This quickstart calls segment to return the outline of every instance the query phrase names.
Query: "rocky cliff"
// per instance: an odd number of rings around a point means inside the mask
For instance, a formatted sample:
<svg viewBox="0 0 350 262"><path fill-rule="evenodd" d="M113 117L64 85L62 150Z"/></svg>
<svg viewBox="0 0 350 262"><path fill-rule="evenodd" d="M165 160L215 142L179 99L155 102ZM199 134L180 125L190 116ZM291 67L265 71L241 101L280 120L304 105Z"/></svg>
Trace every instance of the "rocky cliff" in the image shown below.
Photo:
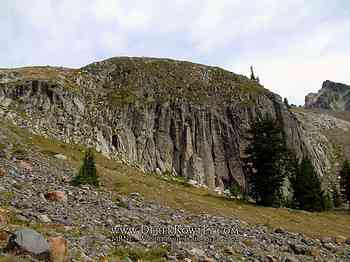
<svg viewBox="0 0 350 262"><path fill-rule="evenodd" d="M244 187L246 183L242 168L241 158L246 144L246 132L252 122L257 116L269 114L283 122L289 146L301 155L304 147L299 128L295 117L285 106L279 96L272 93L257 83L239 75L215 67L164 59L138 58L113 58L78 69L40 67L0 70L0 115L22 127L26 127L32 132L69 143L91 145L107 156L140 168L147 172L174 173L196 181L211 188L219 187L223 189L235 181Z"/></svg>
<svg viewBox="0 0 350 262"><path fill-rule="evenodd" d="M305 108L315 108L328 110L339 111L350 111L350 86L344 84L333 82L328 80L323 83L322 88L318 93L312 93L308 94L305 98Z"/></svg>

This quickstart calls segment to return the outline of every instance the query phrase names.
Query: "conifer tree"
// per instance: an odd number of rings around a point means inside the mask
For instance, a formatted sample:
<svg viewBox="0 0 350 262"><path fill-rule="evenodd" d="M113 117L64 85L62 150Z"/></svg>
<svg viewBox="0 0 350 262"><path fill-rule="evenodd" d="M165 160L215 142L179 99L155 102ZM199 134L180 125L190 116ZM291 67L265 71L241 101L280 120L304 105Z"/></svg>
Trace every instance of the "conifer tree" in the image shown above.
<svg viewBox="0 0 350 262"><path fill-rule="evenodd" d="M284 98L284 104L288 107L286 108L290 108L290 106L287 98Z"/></svg>
<svg viewBox="0 0 350 262"><path fill-rule="evenodd" d="M304 158L301 163L295 175L291 180L294 193L294 207L304 210L313 211L321 211L329 208L328 197L322 190L320 181L317 176L315 172L314 168L311 162L308 158Z"/></svg>
<svg viewBox="0 0 350 262"><path fill-rule="evenodd" d="M340 171L340 175L341 181L340 179L341 189L341 193L345 201L350 203L350 166L348 161L346 160L343 165L342 170Z"/></svg>
<svg viewBox="0 0 350 262"><path fill-rule="evenodd" d="M341 193L340 195L339 191L336 186L333 186L333 199L334 207L340 207L342 204Z"/></svg>
<svg viewBox="0 0 350 262"><path fill-rule="evenodd" d="M82 166L80 168L78 175L73 179L72 184L76 186L82 184L87 184L92 185L97 187L99 186L99 182L97 173L96 168L94 156L93 152L91 148L89 148L86 152L84 158Z"/></svg>
<svg viewBox="0 0 350 262"><path fill-rule="evenodd" d="M248 181L251 195L256 200L257 204L267 206L279 206L284 201L281 201L281 189L286 176L288 168L289 154L284 139L283 130L279 122L268 117L266 117L253 123L250 132L250 136L248 139L250 143L245 152L248 156L243 160L244 162L245 171Z"/></svg>
<svg viewBox="0 0 350 262"><path fill-rule="evenodd" d="M250 67L251 73L250 79L254 81L256 81L255 74L254 73L253 66Z"/></svg>

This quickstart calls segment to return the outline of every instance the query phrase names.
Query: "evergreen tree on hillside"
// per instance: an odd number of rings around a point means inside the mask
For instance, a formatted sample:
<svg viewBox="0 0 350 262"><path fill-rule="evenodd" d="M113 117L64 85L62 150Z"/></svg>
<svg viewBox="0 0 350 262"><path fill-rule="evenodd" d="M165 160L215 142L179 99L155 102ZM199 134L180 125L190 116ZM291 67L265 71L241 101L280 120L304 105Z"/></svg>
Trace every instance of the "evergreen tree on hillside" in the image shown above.
<svg viewBox="0 0 350 262"><path fill-rule="evenodd" d="M249 144L245 152L247 156L244 160L245 171L248 181L250 190L252 197L256 200L257 204L267 206L277 206L281 205L281 188L286 177L289 163L289 154L284 139L283 130L279 123L268 117L253 123L250 131Z"/></svg>
<svg viewBox="0 0 350 262"><path fill-rule="evenodd" d="M287 98L284 98L284 103L288 109L289 107L290 109L291 105L290 107L289 102Z"/></svg>
<svg viewBox="0 0 350 262"><path fill-rule="evenodd" d="M250 67L251 73L250 79L254 81L256 81L255 74L254 73L253 66Z"/></svg>
<svg viewBox="0 0 350 262"><path fill-rule="evenodd" d="M332 190L333 192L333 199L334 207L340 207L342 204L341 193L340 195L339 191L336 186L333 186Z"/></svg>
<svg viewBox="0 0 350 262"><path fill-rule="evenodd" d="M330 205L328 202L328 196L323 192L321 188L321 184L316 174L313 166L310 160L304 157L295 175L291 180L294 193L294 206L297 208L310 211L321 211L327 209Z"/></svg>
<svg viewBox="0 0 350 262"><path fill-rule="evenodd" d="M340 174L341 182L340 180L341 188L341 193L345 201L350 203L350 166L348 161L346 160L343 165L341 172L340 170Z"/></svg>
<svg viewBox="0 0 350 262"><path fill-rule="evenodd" d="M99 182L97 173L96 168L94 156L92 149L90 147L85 154L82 166L81 167L77 176L73 179L72 184L76 186L82 184L87 184L92 185L97 187L99 186Z"/></svg>

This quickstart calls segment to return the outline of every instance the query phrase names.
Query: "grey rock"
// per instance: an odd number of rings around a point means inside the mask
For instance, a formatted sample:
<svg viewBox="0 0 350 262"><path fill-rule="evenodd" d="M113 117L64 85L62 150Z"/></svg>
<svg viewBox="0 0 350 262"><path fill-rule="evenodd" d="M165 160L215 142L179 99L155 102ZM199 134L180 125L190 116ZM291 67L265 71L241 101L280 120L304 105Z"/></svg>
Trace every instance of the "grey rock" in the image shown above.
<svg viewBox="0 0 350 262"><path fill-rule="evenodd" d="M285 256L284 258L283 256L282 262L298 262L300 261L296 258L291 256Z"/></svg>
<svg viewBox="0 0 350 262"><path fill-rule="evenodd" d="M22 229L14 232L14 234L10 237L6 250L10 251L16 248L19 248L32 254L36 255L40 255L49 252L49 246L47 242L41 234L31 229Z"/></svg>
<svg viewBox="0 0 350 262"><path fill-rule="evenodd" d="M57 159L63 160L67 160L67 157L65 155L61 154L57 154L53 156Z"/></svg>
<svg viewBox="0 0 350 262"><path fill-rule="evenodd" d="M294 243L290 245L291 248L295 254L300 255L310 255L311 253L311 248L305 245L301 244L294 244Z"/></svg>
<svg viewBox="0 0 350 262"><path fill-rule="evenodd" d="M45 214L41 214L37 216L38 220L42 223L50 223L52 222L50 218L46 215Z"/></svg>
<svg viewBox="0 0 350 262"><path fill-rule="evenodd" d="M308 94L305 98L305 108L313 108L329 110L336 111L350 111L350 96L349 98L350 90L350 86L340 83L338 83L327 80L327 81L323 82L322 89L320 89L318 93L312 93Z"/></svg>

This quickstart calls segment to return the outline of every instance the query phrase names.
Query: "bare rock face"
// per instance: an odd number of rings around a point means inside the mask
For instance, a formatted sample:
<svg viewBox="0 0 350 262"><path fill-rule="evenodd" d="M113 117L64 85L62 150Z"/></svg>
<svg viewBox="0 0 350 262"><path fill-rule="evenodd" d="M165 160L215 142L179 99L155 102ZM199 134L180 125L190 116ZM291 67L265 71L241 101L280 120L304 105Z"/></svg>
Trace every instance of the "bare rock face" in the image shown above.
<svg viewBox="0 0 350 262"><path fill-rule="evenodd" d="M285 106L279 96L274 94L248 78L214 67L163 59L139 58L112 58L77 70L60 68L27 68L0 72L3 80L0 84L0 115L19 125L27 128L38 134L58 139L68 143L77 143L94 146L98 151L111 158L118 159L149 172L168 172L180 175L212 188L219 187L223 189L235 181L244 187L246 183L242 168L241 158L247 143L246 136L251 123L259 116L269 115L283 123L288 144L299 156L305 153L298 125L294 115Z"/></svg>
<svg viewBox="0 0 350 262"><path fill-rule="evenodd" d="M315 169L325 186L334 184L337 180L337 167L341 167L341 156L340 144L335 144L330 138L330 134L334 133L336 137L340 130L343 136L348 136L350 129L350 122L337 118L324 112L313 112L309 110L298 110L293 112L297 119L301 128L302 139Z"/></svg>
<svg viewBox="0 0 350 262"><path fill-rule="evenodd" d="M309 108L309 109L313 108L329 110L336 111L350 111L350 86L343 84L333 82L328 80L323 83L322 88L318 93L312 93L308 94L305 98L305 108Z"/></svg>

